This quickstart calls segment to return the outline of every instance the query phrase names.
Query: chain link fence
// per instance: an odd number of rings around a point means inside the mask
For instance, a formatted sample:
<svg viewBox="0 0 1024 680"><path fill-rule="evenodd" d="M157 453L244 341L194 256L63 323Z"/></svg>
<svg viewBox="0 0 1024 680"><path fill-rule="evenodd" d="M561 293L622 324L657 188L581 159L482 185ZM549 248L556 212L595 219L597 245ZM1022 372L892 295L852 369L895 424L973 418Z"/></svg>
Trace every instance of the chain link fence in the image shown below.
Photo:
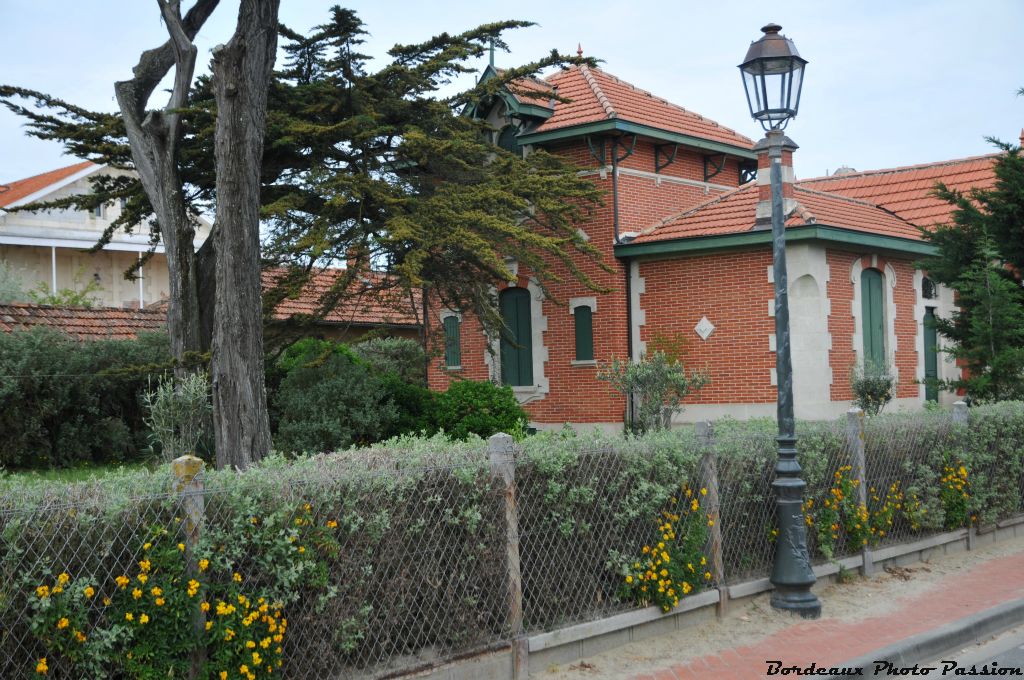
<svg viewBox="0 0 1024 680"><path fill-rule="evenodd" d="M772 423L722 422L634 439L544 435L517 442L501 435L478 444L422 443L416 452L381 448L287 463L275 462L242 474L180 470L170 483L158 474L125 482L0 487L0 678L99 678L168 677L387 678L509 644L516 639L652 604L668 610L693 593L768 575L777 533L772 482L776 450ZM1024 406L974 408L966 425L948 412L800 424L798 449L806 483L805 514L811 559L819 563L958 527L985 525L1024 511Z"/></svg>

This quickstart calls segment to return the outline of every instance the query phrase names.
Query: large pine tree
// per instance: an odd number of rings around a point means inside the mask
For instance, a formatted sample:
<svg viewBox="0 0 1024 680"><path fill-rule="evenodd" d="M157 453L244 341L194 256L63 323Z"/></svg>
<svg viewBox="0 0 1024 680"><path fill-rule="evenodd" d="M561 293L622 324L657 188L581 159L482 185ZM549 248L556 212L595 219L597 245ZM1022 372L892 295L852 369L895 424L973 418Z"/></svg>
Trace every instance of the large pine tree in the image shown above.
<svg viewBox="0 0 1024 680"><path fill-rule="evenodd" d="M935 325L940 334L951 341L950 353L965 369L963 378L948 382L947 387L964 390L973 401L1024 399L1024 288L1021 283L1024 270L1024 158L1019 147L991 140L1003 151L994 162L995 183L992 188L962 192L940 185L934 193L955 206L952 223L924 232L925 238L938 248L938 254L920 261L919 266L927 271L929 277L955 290L958 308L950 318L938 318Z"/></svg>

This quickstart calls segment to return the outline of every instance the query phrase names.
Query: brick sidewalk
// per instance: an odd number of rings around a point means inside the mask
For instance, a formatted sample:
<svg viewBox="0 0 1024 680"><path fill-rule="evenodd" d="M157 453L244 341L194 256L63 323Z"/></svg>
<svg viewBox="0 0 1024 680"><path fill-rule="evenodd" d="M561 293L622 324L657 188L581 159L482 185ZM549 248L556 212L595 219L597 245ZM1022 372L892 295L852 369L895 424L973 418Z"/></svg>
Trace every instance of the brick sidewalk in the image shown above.
<svg viewBox="0 0 1024 680"><path fill-rule="evenodd" d="M633 680L688 680L694 678L714 678L718 680L748 680L765 677L768 659L782 660L784 666L806 666L813 662L820 666L833 666L887 646L895 642L936 628L1011 600L1024 597L1024 554L1019 554L993 559L966 572L947 576L923 593L900 600L896 609L884 616L847 622L825 617L816 621L807 621L794 618L794 624L761 640L757 644L728 650L719 654L698 658L657 671L633 676Z"/></svg>

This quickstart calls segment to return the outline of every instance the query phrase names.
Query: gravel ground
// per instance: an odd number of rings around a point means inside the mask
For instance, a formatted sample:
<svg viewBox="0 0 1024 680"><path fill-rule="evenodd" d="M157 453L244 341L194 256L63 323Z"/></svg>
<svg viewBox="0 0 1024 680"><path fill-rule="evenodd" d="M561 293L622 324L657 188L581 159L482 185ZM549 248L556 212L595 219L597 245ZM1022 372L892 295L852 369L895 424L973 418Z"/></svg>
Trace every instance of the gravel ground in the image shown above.
<svg viewBox="0 0 1024 680"><path fill-rule="evenodd" d="M768 594L764 592L741 606L733 605L725 619L691 627L674 633L634 643L564 666L556 666L531 674L532 680L611 680L662 669L677 663L754 643L798 620L791 616L779 614L771 609ZM814 589L823 603L822 620L836 619L845 621L882 616L895 609L900 599L920 594L945 576L967 571L987 560L1024 552L1024 539L1019 538L989 545L974 551L939 557L930 562L889 569L870 578L855 577L851 582L836 584Z"/></svg>

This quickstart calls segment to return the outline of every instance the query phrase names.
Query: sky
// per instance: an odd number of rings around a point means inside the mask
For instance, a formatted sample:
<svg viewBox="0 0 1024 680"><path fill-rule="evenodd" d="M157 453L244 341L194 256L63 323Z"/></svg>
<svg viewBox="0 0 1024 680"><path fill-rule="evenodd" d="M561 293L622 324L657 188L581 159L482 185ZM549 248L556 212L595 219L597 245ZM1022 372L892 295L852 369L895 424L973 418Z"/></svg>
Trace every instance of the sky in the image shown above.
<svg viewBox="0 0 1024 680"><path fill-rule="evenodd" d="M544 55L552 49L600 58L605 71L757 140L762 129L749 116L737 66L765 23L779 23L808 62L800 112L786 132L801 147L793 160L798 178L825 175L844 165L863 170L931 162L992 152L986 136L1016 142L1024 125L1024 98L1015 94L1024 84L1021 43L1024 14L1023 0L834 0L758 2L739 0L657 2L640 0L538 1L499 3L487 0L429 2L352 0L345 5L357 11L370 34L362 51L382 65L394 43L416 43L442 32L456 32L501 19L523 19L538 25L508 33L509 53L497 53L497 66L514 66ZM38 89L86 108L114 111L113 82L129 78L140 53L167 40L156 2L141 0L0 0L0 83ZM22 178L74 163L57 143L27 138L16 115L0 111L0 183ZM196 39L201 70L206 70L211 48L231 38L239 0L223 0ZM301 32L327 20L330 3L314 0L281 0L281 21Z"/></svg>

